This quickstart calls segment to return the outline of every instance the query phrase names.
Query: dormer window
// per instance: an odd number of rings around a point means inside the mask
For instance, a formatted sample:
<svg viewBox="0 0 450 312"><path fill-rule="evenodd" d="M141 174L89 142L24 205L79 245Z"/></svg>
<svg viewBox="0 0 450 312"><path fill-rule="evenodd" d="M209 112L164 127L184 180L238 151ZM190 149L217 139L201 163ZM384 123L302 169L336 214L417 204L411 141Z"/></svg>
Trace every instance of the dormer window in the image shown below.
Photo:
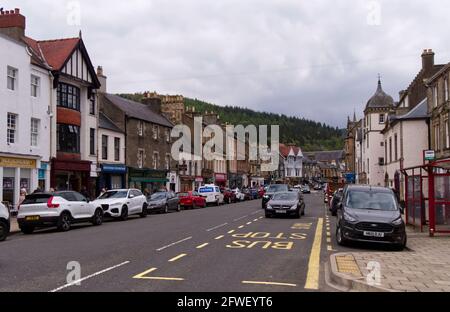
<svg viewBox="0 0 450 312"><path fill-rule="evenodd" d="M380 114L379 117L379 122L380 124L384 124L385 122L385 114Z"/></svg>

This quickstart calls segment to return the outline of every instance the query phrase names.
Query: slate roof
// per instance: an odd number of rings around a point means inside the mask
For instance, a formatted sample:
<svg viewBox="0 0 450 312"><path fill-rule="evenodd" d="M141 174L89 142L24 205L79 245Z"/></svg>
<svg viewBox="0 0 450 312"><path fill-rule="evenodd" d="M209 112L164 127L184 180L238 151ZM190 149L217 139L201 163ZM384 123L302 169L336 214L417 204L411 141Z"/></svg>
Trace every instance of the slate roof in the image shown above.
<svg viewBox="0 0 450 312"><path fill-rule="evenodd" d="M147 105L137 102L123 98L117 95L109 94L104 94L104 96L107 100L120 109L128 116L137 119L149 122L163 126L172 128L174 126L165 116L158 114L151 109Z"/></svg>
<svg viewBox="0 0 450 312"><path fill-rule="evenodd" d="M389 108L394 106L394 101L392 97L384 92L382 88L381 82L382 81L378 80L378 86L376 91L374 95L370 98L368 102L367 101L366 109L373 108Z"/></svg>
<svg viewBox="0 0 450 312"><path fill-rule="evenodd" d="M423 119L428 117L428 105L427 98L426 98L415 107L407 113L403 115L399 116L398 115L395 119L401 120L416 119Z"/></svg>
<svg viewBox="0 0 450 312"><path fill-rule="evenodd" d="M124 133L124 131L114 124L114 122L101 112L99 114L99 128L105 129L117 132Z"/></svg>

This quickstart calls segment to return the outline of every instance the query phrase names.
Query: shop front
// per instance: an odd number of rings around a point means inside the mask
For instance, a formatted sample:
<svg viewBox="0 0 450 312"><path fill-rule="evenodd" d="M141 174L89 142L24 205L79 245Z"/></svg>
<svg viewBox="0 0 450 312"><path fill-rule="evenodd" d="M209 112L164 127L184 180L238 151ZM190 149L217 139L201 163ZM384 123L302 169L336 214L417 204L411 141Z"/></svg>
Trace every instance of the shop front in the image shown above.
<svg viewBox="0 0 450 312"><path fill-rule="evenodd" d="M145 193L153 193L158 191L162 189L166 190L166 183L168 182L167 175L167 171L163 170L143 169L128 167L128 177L129 187L138 189Z"/></svg>
<svg viewBox="0 0 450 312"><path fill-rule="evenodd" d="M222 187L226 187L227 183L227 174L219 173L215 173L214 175L214 179L215 185Z"/></svg>
<svg viewBox="0 0 450 312"><path fill-rule="evenodd" d="M194 186L194 190L198 190L204 183L204 178L202 177L196 177L195 179Z"/></svg>
<svg viewBox="0 0 450 312"><path fill-rule="evenodd" d="M202 176L204 180L204 184L213 184L214 182L214 174L212 170L211 169L207 169L203 168L202 171Z"/></svg>
<svg viewBox="0 0 450 312"><path fill-rule="evenodd" d="M235 173L228 173L228 184L230 188L234 189L240 185L239 180L240 180L239 176Z"/></svg>
<svg viewBox="0 0 450 312"><path fill-rule="evenodd" d="M194 186L194 177L190 176L180 176L180 192L185 192L192 191Z"/></svg>
<svg viewBox="0 0 450 312"><path fill-rule="evenodd" d="M25 189L28 194L34 191L38 186L38 164L40 167L40 161L36 159L18 157L8 156L0 156L0 202L2 202L13 210L16 210L19 203L20 190Z"/></svg>
<svg viewBox="0 0 450 312"><path fill-rule="evenodd" d="M115 189L121 189L126 188L126 177L127 167L122 164L100 164L100 173L98 178L97 189L98 194L103 188L108 190Z"/></svg>
<svg viewBox="0 0 450 312"><path fill-rule="evenodd" d="M53 158L51 168L51 179L50 183L52 188L59 191L66 190L71 190L79 192L82 190L83 186L86 187L88 193L91 198L95 195L94 190L95 186L92 179L90 179L91 173L91 161L62 160L54 159Z"/></svg>
<svg viewBox="0 0 450 312"><path fill-rule="evenodd" d="M177 173L172 171L167 174L168 181L167 184L167 189L172 191L175 192L179 192L179 188L178 177Z"/></svg>

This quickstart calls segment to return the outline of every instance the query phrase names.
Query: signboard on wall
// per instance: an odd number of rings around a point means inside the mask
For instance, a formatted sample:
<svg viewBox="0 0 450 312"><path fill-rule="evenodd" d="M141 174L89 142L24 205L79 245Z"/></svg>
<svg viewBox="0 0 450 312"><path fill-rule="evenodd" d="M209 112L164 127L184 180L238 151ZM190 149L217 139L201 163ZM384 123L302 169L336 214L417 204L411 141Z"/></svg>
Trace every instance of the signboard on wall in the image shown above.
<svg viewBox="0 0 450 312"><path fill-rule="evenodd" d="M424 160L427 161L434 161L436 158L436 154L434 150L425 150L424 153Z"/></svg>

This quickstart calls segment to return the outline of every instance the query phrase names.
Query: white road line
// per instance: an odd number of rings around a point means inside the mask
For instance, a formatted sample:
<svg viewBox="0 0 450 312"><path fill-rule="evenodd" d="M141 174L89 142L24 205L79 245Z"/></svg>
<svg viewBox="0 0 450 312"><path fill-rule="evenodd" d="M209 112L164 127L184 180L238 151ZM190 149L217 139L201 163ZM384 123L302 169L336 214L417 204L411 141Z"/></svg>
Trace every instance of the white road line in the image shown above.
<svg viewBox="0 0 450 312"><path fill-rule="evenodd" d="M64 289L78 284L86 280L94 277L112 270L127 264L131 262L130 261L126 261L124 262L119 264L105 269L77 280L57 288L50 291L48 292L57 292Z"/></svg>
<svg viewBox="0 0 450 312"><path fill-rule="evenodd" d="M219 225L212 228L205 230L208 232L218 229L227 225L228 225L228 223L224 223L224 224Z"/></svg>
<svg viewBox="0 0 450 312"><path fill-rule="evenodd" d="M167 245L160 248L156 249L156 251L161 251L178 244L188 240L193 238L191 237L193 236L189 237L188 237L173 243Z"/></svg>
<svg viewBox="0 0 450 312"><path fill-rule="evenodd" d="M257 214L263 212L260 210L256 210L258 211L254 211L253 213L250 214L252 215Z"/></svg>
<svg viewBox="0 0 450 312"><path fill-rule="evenodd" d="M235 222L243 219L249 216L247 215L244 216L233 220Z"/></svg>

